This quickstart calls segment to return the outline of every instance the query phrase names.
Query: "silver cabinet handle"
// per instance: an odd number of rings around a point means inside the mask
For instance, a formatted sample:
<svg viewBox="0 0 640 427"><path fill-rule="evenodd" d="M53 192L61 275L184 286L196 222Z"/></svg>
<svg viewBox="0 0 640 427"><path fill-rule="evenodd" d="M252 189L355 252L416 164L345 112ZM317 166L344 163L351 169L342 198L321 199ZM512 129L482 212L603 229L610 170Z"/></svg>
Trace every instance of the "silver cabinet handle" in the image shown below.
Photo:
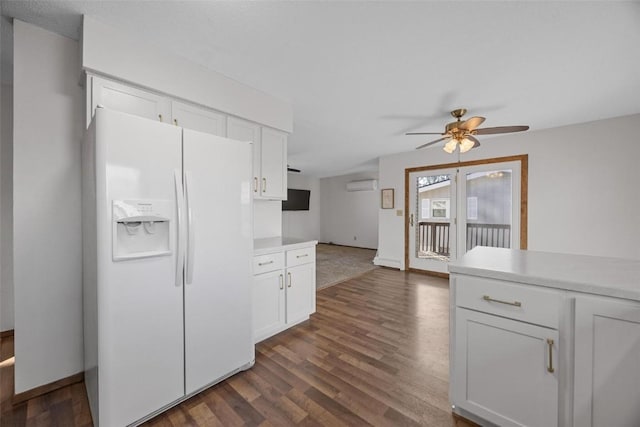
<svg viewBox="0 0 640 427"><path fill-rule="evenodd" d="M552 357L553 359L553 352L552 354L554 341L553 339L548 339L546 340L548 347L548 362L547 371L551 373L555 371L553 366L553 362Z"/></svg>
<svg viewBox="0 0 640 427"><path fill-rule="evenodd" d="M177 126L178 126L178 120L176 119L174 119L174 125Z"/></svg>
<svg viewBox="0 0 640 427"><path fill-rule="evenodd" d="M290 272L286 273L288 274L288 287L291 288L292 284L291 274Z"/></svg>
<svg viewBox="0 0 640 427"><path fill-rule="evenodd" d="M517 301L511 302L502 300L494 299L487 295L483 295L483 300L491 302L494 302L502 304L520 307L522 306L521 302Z"/></svg>
<svg viewBox="0 0 640 427"><path fill-rule="evenodd" d="M410 226L414 226L414 215L412 214L410 214L410 218L409 223L410 221Z"/></svg>
<svg viewBox="0 0 640 427"><path fill-rule="evenodd" d="M162 122L163 120L162 114L158 114L159 121Z"/></svg>
<svg viewBox="0 0 640 427"><path fill-rule="evenodd" d="M309 256L307 255L309 254L304 254L302 255L297 255L296 258L301 258Z"/></svg>
<svg viewBox="0 0 640 427"><path fill-rule="evenodd" d="M258 190L258 178L256 177L254 177L254 192L257 192Z"/></svg>
<svg viewBox="0 0 640 427"><path fill-rule="evenodd" d="M262 192L266 192L267 185L267 181L266 178L263 178L263 181Z"/></svg>
<svg viewBox="0 0 640 427"><path fill-rule="evenodd" d="M280 290L283 290L284 288L283 280L283 276L281 273L279 276L279 286Z"/></svg>
<svg viewBox="0 0 640 427"><path fill-rule="evenodd" d="M272 260L269 261L260 263L258 263L259 266L270 265L268 264L273 264L274 261Z"/></svg>

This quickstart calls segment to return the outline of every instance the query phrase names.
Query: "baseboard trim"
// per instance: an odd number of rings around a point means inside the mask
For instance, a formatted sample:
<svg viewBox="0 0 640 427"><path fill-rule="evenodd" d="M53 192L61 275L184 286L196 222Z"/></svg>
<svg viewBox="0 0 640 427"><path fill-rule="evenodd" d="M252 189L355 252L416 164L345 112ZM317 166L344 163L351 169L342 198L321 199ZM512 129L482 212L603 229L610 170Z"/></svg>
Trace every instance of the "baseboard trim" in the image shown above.
<svg viewBox="0 0 640 427"><path fill-rule="evenodd" d="M14 329L9 329L11 330L1 331L0 334L0 339L5 338L14 337Z"/></svg>
<svg viewBox="0 0 640 427"><path fill-rule="evenodd" d="M414 273L422 274L430 276L442 278L447 279L449 279L449 274L447 273L437 272L428 270L424 270L412 268L409 268L408 271Z"/></svg>
<svg viewBox="0 0 640 427"><path fill-rule="evenodd" d="M396 269L402 270L402 267L400 261L392 259L383 258L379 257L375 257L373 261L373 264L379 266L388 267Z"/></svg>
<svg viewBox="0 0 640 427"><path fill-rule="evenodd" d="M12 399L12 404L15 405L31 399L56 390L67 386L73 384L80 382L84 380L84 371L65 378L40 386L34 388L21 393L15 394Z"/></svg>
<svg viewBox="0 0 640 427"><path fill-rule="evenodd" d="M377 252L377 248L373 248L357 246L347 245L334 243L328 242L320 242L319 240L319 244L323 244L333 246L337 246L351 248L361 249L372 250L376 250Z"/></svg>

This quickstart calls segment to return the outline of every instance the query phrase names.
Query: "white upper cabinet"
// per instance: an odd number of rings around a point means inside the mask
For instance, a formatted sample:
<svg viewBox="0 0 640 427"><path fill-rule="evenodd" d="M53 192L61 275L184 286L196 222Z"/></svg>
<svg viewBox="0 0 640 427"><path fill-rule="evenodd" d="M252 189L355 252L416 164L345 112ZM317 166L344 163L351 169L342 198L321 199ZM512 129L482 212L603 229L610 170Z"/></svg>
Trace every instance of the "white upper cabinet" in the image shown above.
<svg viewBox="0 0 640 427"><path fill-rule="evenodd" d="M256 123L234 117L228 117L224 114L207 108L179 101L156 93L88 74L87 79L87 115L87 127L90 122L97 106L101 105L107 108L198 131L241 141L253 141L253 180L252 184L254 199L285 200L287 196L287 133L261 126Z"/></svg>
<svg viewBox="0 0 640 427"><path fill-rule="evenodd" d="M283 200L287 195L287 173L286 169L287 145L287 134L276 130L260 126L251 122L230 116L227 120L227 137L238 140L254 142L254 172L253 185L254 197L260 199Z"/></svg>
<svg viewBox="0 0 640 427"><path fill-rule="evenodd" d="M107 108L154 120L158 120L162 122L170 123L171 108L169 99L156 94L98 77L92 75L91 80L91 117L87 117L87 124L89 123L97 106L100 105Z"/></svg>
<svg viewBox="0 0 640 427"><path fill-rule="evenodd" d="M201 107L172 100L171 105L172 120L175 125L198 131L223 137L226 137L226 116L220 113Z"/></svg>
<svg viewBox="0 0 640 427"><path fill-rule="evenodd" d="M227 122L227 138L243 141L253 141L253 188L252 186L254 197L260 197L260 187L259 183L261 174L260 163L261 165L260 140L260 126L254 123L233 117L228 117Z"/></svg>
<svg viewBox="0 0 640 427"><path fill-rule="evenodd" d="M262 128L261 151L261 172L260 193L263 198L283 200L287 198L287 134L268 128Z"/></svg>

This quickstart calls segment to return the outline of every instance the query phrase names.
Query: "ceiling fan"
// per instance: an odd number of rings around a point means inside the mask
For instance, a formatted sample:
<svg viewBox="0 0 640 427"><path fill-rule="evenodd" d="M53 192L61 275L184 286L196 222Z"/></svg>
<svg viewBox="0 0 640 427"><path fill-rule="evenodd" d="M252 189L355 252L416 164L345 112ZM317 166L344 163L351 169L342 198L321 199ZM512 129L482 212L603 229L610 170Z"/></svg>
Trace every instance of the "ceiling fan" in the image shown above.
<svg viewBox="0 0 640 427"><path fill-rule="evenodd" d="M507 133L526 131L530 127L525 125L517 126L504 126L498 127L478 128L486 119L483 117L476 116L464 121L460 120L468 111L463 108L453 110L450 114L457 120L446 125L444 132L410 132L405 135L443 135L443 137L419 146L415 149L425 148L441 141L448 140L442 148L448 153L453 153L459 145L461 154L481 145L475 135L483 135Z"/></svg>

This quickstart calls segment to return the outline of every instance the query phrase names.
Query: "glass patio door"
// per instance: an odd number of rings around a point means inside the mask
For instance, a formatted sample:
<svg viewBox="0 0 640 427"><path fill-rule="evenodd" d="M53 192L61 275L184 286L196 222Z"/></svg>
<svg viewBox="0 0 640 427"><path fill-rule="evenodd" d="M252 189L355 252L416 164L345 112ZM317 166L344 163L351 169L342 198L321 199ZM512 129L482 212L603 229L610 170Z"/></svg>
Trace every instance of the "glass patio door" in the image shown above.
<svg viewBox="0 0 640 427"><path fill-rule="evenodd" d="M409 268L444 273L448 273L447 266L448 262L456 259L456 187L455 183L456 169L443 169L421 172L414 172L409 175L410 187L409 226Z"/></svg>
<svg viewBox="0 0 640 427"><path fill-rule="evenodd" d="M458 245L460 256L476 246L483 246L505 248L520 248L520 162L515 162L489 164L459 168L459 175Z"/></svg>
<svg viewBox="0 0 640 427"><path fill-rule="evenodd" d="M506 248L520 248L521 188L521 161L508 161L430 170L408 172L409 202L407 209L408 219L406 227L406 268L441 273L448 273L448 264L476 246L484 246Z"/></svg>

